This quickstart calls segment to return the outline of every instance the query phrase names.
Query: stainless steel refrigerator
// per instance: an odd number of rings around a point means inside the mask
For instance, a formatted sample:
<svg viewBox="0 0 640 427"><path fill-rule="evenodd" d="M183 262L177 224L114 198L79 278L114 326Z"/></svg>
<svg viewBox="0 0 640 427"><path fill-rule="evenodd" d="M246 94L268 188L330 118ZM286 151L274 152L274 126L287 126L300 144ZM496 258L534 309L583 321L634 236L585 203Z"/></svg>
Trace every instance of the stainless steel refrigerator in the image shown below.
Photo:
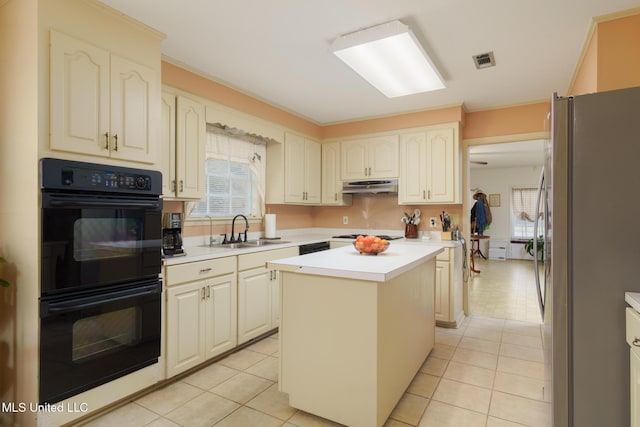
<svg viewBox="0 0 640 427"><path fill-rule="evenodd" d="M554 96L551 112L551 139L547 145L547 160L541 185L541 203L544 207L544 274L540 274L539 296L544 319L543 330L546 363L551 367L545 393L552 392L554 426L628 426L630 421L630 393L629 348L625 341L625 291L640 291L640 193L640 87L564 98Z"/></svg>

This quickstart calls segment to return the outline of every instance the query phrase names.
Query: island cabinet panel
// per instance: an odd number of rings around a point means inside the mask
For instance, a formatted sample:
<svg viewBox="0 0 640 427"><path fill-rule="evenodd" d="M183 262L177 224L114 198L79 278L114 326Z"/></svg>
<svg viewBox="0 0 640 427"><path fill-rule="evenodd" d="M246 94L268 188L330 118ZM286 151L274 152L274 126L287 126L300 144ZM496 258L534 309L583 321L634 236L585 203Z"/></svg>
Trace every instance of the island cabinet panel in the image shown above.
<svg viewBox="0 0 640 427"><path fill-rule="evenodd" d="M282 315L280 331L281 350L280 365L280 390L289 394L289 405L352 427L382 426L412 380L433 347L435 335L434 296L435 256L384 282L379 282L296 272L291 270L282 269Z"/></svg>

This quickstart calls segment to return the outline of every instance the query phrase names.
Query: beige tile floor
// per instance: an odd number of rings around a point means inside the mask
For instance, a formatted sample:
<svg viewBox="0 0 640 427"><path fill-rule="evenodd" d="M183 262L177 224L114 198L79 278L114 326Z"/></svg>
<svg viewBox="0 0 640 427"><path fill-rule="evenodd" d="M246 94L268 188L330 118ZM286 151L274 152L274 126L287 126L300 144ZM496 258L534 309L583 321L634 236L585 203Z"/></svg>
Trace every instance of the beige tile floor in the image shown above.
<svg viewBox="0 0 640 427"><path fill-rule="evenodd" d="M544 397L544 371L540 325L533 275L533 263L525 261L496 261L478 260L476 265L482 273L471 275L469 288L471 316L457 329L437 328L435 346L387 421L384 427L419 427L476 426L497 427L520 426L551 426L550 416L551 404ZM173 426L260 427L264 426L305 427L338 426L338 424L290 407L286 395L278 391L278 337L277 333L162 388L128 403L86 424L91 427L108 426Z"/></svg>
<svg viewBox="0 0 640 427"><path fill-rule="evenodd" d="M533 262L525 260L486 260L476 257L475 264L480 273L471 273L469 281L469 308L470 314L531 322L541 322L538 304Z"/></svg>

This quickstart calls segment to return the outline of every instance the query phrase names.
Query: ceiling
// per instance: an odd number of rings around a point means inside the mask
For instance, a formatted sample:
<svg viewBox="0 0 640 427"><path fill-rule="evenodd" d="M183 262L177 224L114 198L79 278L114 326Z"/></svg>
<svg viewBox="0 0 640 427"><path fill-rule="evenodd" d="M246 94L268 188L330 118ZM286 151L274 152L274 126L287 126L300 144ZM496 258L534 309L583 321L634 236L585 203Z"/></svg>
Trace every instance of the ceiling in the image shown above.
<svg viewBox="0 0 640 427"><path fill-rule="evenodd" d="M473 146L469 147L469 152L470 168L475 169L498 168L535 166L543 166L545 158L544 141L543 139L496 144Z"/></svg>
<svg viewBox="0 0 640 427"><path fill-rule="evenodd" d="M563 95L568 89L588 34L592 17L639 7L640 0L482 0L233 0L100 0L106 4L166 34L161 48L165 58L233 88L321 125L463 104L466 112L548 100L553 92ZM388 99L353 72L328 50L337 36L396 19L409 25L446 80L446 89L392 99ZM491 51L495 53L496 67L476 70L472 56Z"/></svg>

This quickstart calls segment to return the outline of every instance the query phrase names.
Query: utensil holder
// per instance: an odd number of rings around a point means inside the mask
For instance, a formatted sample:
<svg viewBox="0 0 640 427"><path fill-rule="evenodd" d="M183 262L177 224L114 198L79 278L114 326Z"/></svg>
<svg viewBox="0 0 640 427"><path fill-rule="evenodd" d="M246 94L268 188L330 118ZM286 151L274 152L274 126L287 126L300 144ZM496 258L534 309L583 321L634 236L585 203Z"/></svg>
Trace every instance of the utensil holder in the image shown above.
<svg viewBox="0 0 640 427"><path fill-rule="evenodd" d="M414 239L418 237L417 229L417 225L413 224L406 224L405 229L405 238L410 238Z"/></svg>
<svg viewBox="0 0 640 427"><path fill-rule="evenodd" d="M452 240L452 232L450 231L442 231L441 234L441 240L445 241L446 240Z"/></svg>

